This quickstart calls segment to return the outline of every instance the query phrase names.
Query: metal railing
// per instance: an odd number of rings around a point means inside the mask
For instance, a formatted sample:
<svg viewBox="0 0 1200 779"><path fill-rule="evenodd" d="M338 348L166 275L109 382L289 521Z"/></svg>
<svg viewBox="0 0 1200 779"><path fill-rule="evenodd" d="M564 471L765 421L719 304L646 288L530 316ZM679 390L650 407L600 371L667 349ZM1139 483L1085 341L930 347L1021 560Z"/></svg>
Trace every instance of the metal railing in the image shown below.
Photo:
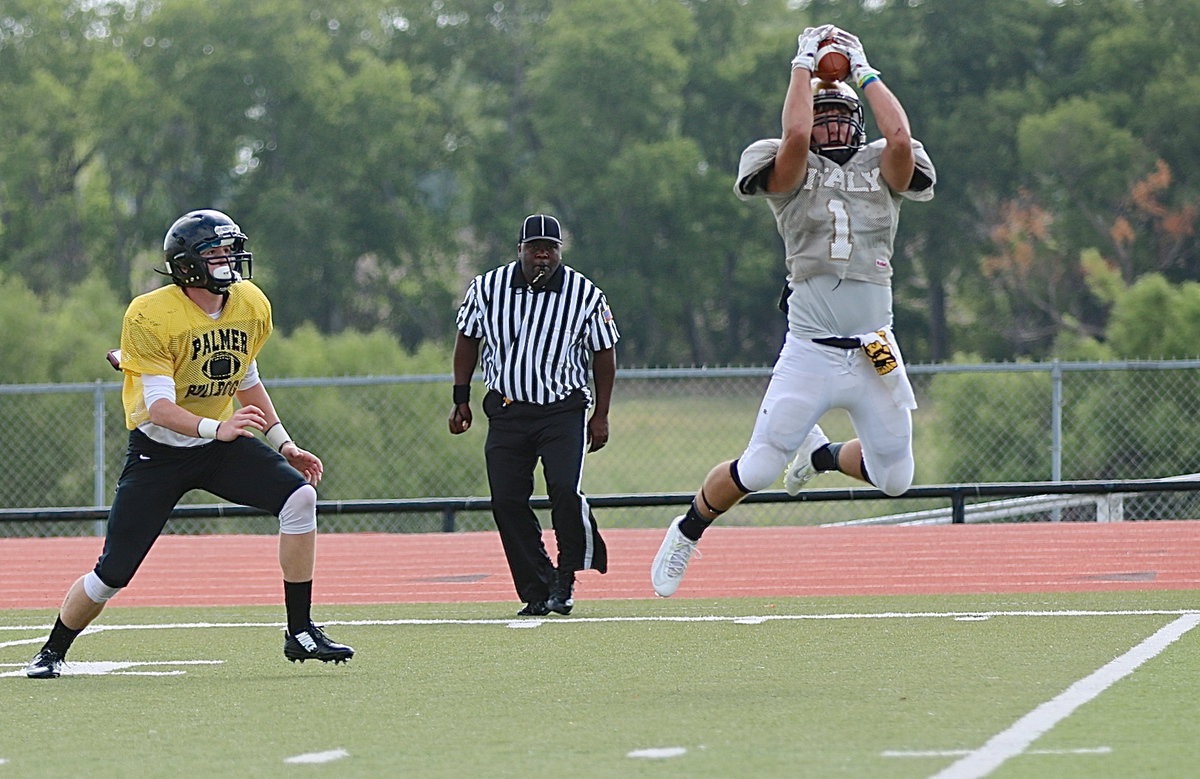
<svg viewBox="0 0 1200 779"><path fill-rule="evenodd" d="M823 525L916 524L966 523L968 512L976 514L975 521L1006 519L1090 504L1096 508L1096 522L1123 521L1122 500L1143 493L1200 492L1200 473L1164 479L1097 481L994 483L914 486L901 496L889 496L874 488L810 489L793 496L778 490L766 490L746 496L744 504L805 503L857 500L871 501L940 498L949 499L950 507ZM455 532L457 513L491 511L491 499L480 497L339 501L317 501L318 515L328 516L387 513L439 513L443 518L443 532ZM107 515L107 506L0 509L0 522L103 520ZM690 503L694 493L594 495L587 498L593 508L678 506ZM266 512L247 506L232 504L190 504L177 506L171 519L267 516ZM968 500L995 496L1018 496L1016 500L969 505ZM547 497L535 497L530 502L537 510L551 507ZM1082 500L1077 496L1102 496Z"/></svg>

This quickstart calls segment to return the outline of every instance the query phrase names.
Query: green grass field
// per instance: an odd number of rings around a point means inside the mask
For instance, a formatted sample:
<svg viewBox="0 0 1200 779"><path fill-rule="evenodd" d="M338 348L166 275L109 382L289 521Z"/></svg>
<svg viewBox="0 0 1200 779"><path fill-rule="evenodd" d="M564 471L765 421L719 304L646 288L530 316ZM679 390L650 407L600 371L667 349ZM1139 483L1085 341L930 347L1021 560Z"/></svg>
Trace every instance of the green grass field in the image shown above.
<svg viewBox="0 0 1200 779"><path fill-rule="evenodd" d="M926 777L948 768L1032 714L1035 739L986 774L1001 777L1191 776L1200 760L1195 693L1200 684L1200 634L1196 592L1128 592L1085 594L587 602L576 617L521 621L506 618L511 604L398 605L318 608L334 638L354 645L359 654L349 665L289 664L282 658L278 608L110 609L70 652L76 673L45 682L25 679L20 668L37 649L54 614L47 611L0 611L0 778L48 776L421 776ZM1135 649L1144 653L1141 665L1124 667L1069 713L1037 713L1067 689ZM1180 640L1156 643L1155 632L1184 623Z"/></svg>

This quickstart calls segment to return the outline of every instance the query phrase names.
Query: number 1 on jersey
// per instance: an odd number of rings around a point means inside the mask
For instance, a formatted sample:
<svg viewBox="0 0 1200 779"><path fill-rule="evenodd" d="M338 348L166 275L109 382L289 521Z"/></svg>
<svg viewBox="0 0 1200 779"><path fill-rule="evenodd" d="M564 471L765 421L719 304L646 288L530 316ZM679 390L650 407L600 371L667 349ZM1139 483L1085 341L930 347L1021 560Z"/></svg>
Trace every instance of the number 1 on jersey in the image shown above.
<svg viewBox="0 0 1200 779"><path fill-rule="evenodd" d="M832 240L830 246L830 259L837 261L849 261L853 247L850 237L850 228L848 212L844 201L836 199L829 199L827 207L833 218Z"/></svg>

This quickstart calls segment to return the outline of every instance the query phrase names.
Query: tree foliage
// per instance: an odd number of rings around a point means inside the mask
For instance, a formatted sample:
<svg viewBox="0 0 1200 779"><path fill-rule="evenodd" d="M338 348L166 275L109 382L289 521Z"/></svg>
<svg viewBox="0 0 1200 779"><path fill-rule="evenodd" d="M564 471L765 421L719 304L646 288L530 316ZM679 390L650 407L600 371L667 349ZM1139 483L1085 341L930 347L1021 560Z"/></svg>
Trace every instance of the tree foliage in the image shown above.
<svg viewBox="0 0 1200 779"><path fill-rule="evenodd" d="M569 234L565 258L607 290L624 335L622 365L761 363L772 360L784 326L774 304L784 277L780 243L766 207L736 201L730 189L740 150L757 138L775 136L796 34L810 24L832 21L858 34L935 160L940 178L934 202L905 207L897 240L895 315L910 360L943 360L961 351L987 359L1044 358L1065 347L1113 338L1114 296L1097 294L1095 268L1110 267L1124 289L1155 273L1169 287L1200 275L1196 238L1200 139L1200 3L1171 0L934 0L882 2L839 0L338 0L317 4L296 0L95 0L60 3L9 0L0 11L0 265L13 301L56 317L80 315L93 332L117 329L54 302L77 294L108 314L163 279L153 274L162 233L178 213L205 205L229 210L250 234L257 279L272 297L281 332L391 339L402 348L379 358L400 365L402 354L451 343L453 310L470 276L512 258L520 217L545 208L560 215ZM43 350L31 328L15 321L0 334L6 369ZM87 378L95 368L68 360L36 375Z"/></svg>

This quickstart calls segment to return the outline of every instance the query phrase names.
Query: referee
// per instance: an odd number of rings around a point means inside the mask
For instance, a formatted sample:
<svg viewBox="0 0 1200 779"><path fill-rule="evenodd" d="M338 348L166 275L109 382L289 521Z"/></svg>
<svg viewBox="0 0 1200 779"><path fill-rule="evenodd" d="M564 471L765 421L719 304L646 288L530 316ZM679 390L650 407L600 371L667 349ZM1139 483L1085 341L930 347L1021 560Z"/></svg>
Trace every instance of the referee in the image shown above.
<svg viewBox="0 0 1200 779"><path fill-rule="evenodd" d="M451 434L461 434L471 427L470 382L481 352L486 393L481 406L489 421L485 454L492 509L518 597L525 603L518 616L542 616L552 611L565 615L571 613L576 570L607 571L607 551L581 486L584 453L600 450L609 440L608 415L616 371L615 345L620 336L603 292L591 280L561 262L562 233L555 217L536 213L524 219L517 247L518 259L474 278L459 309L453 363L453 408L448 421ZM541 459L559 558L555 567L543 546L541 524L529 504L534 484L534 468ZM587 387L589 362L594 379L595 399Z"/></svg>

